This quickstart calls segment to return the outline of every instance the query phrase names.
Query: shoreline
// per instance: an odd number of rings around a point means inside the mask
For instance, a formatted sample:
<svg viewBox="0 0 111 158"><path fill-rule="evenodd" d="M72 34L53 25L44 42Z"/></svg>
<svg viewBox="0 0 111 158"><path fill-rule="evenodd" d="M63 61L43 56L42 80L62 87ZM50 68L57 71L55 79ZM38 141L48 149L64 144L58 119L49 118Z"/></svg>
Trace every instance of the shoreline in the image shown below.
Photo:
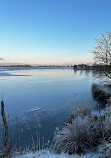
<svg viewBox="0 0 111 158"><path fill-rule="evenodd" d="M2 68L20 68L18 69L22 68L20 69L24 68L28 68L26 69L31 68L54 68L52 69L56 68L54 69L59 68L66 68L74 70L74 71L79 70L90 70L88 71L93 70L95 69L93 68L76 68L76 69L72 67L64 66L0 66L0 70Z"/></svg>

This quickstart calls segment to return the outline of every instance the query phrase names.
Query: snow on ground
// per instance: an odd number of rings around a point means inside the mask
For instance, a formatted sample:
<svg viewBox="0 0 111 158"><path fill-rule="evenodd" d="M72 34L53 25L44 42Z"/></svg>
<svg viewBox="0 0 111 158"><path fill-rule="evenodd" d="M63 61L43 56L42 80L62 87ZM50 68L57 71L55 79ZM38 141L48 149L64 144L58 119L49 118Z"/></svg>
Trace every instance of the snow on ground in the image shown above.
<svg viewBox="0 0 111 158"><path fill-rule="evenodd" d="M45 150L42 151L41 151L34 153L28 153L24 155L20 156L13 157L16 158L99 158L103 155L102 154L92 153L87 154L83 156L72 155L72 156L65 154L55 154Z"/></svg>

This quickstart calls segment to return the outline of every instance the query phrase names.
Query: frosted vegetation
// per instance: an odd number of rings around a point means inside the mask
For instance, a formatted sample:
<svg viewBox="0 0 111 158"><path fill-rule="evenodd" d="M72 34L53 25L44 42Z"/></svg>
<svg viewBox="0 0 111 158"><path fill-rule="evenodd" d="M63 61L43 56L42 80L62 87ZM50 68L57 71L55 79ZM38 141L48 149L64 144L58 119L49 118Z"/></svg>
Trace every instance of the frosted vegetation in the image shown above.
<svg viewBox="0 0 111 158"><path fill-rule="evenodd" d="M6 149L4 154L6 155L7 153L14 157L19 158L26 158L24 157L33 158L47 158L69 158L67 157L74 158L105 158L106 154L108 158L111 158L111 106L111 99L109 99L108 103L105 108L104 111L102 111L94 106L93 103L87 102L83 102L79 104L79 103L73 106L70 114L66 120L65 126L64 126L60 128L57 127L55 132L54 133L54 137L52 142L50 148L47 148L47 150L40 150L40 147L37 149L39 150L34 150L30 151L28 148L24 151L21 153L17 148L15 153L11 152L11 149L12 148L8 148L8 152L7 150ZM37 125L40 129L40 124L39 119L37 114L36 116L37 120L36 118ZM40 139L38 139L38 145L39 147L40 145ZM35 148L35 144L33 142L32 146L34 147L33 149L36 149ZM10 143L9 141L8 144Z"/></svg>
<svg viewBox="0 0 111 158"><path fill-rule="evenodd" d="M22 158L28 157L29 158L47 158L69 158L67 157L74 158L100 158L98 157L104 158L107 154L107 158L111 158L111 143L110 145L111 137L111 100L109 99L108 103L105 108L103 113L99 108L99 110L94 108L96 107L92 104L94 103L87 102L83 102L79 104L79 103L73 106L70 114L66 120L65 126L64 126L60 128L57 127L55 133L54 131L54 136L53 141L50 147L46 150L32 150L32 152L29 150L23 151L22 153L17 151L18 152L12 153L14 152L10 152L11 157ZM38 126L40 126L39 121L37 115L37 122Z"/></svg>
<svg viewBox="0 0 111 158"><path fill-rule="evenodd" d="M92 103L83 103L77 104L72 107L71 113L67 119L64 127L58 128L57 127L55 133L54 131L54 136L53 141L50 147L50 148L42 150L34 150L30 151L27 147L27 150L22 152L12 152L10 153L11 157L18 158L47 158L98 158L106 158L105 156L107 156L107 158L111 157L111 143L110 145L111 137L111 102L110 99L104 110L104 112L101 112L101 110L95 110L95 108Z"/></svg>
<svg viewBox="0 0 111 158"><path fill-rule="evenodd" d="M101 114L101 112L99 109L98 115L94 112L94 108L93 106L88 104L84 106L82 104L78 104L74 109L72 113L67 120L65 126L61 128L62 129L57 128L54 134L53 144L52 146L55 151L60 153L62 152L70 154L84 154L88 152L90 152L98 148L96 147L106 141L109 141L111 137L111 104L108 105L105 109L104 114Z"/></svg>
<svg viewBox="0 0 111 158"><path fill-rule="evenodd" d="M50 149L46 150L42 150L32 153L28 153L14 157L19 158L68 158L107 158L105 157L110 158L111 156L111 146L110 142L111 138L111 104L109 101L109 103L104 110L104 113L101 113L101 111L95 111L94 107L91 103L87 104L78 104L73 108L71 113L67 119L64 127L61 127L61 129L57 128L54 134L54 138L51 146Z"/></svg>

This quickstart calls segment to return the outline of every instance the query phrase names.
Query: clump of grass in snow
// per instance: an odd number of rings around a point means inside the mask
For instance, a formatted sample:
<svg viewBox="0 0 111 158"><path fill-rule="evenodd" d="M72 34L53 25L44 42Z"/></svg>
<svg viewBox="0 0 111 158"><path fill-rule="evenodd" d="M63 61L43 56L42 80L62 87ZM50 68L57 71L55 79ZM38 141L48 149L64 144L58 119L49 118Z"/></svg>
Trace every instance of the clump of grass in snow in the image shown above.
<svg viewBox="0 0 111 158"><path fill-rule="evenodd" d="M52 146L54 150L60 153L62 152L72 154L78 153L79 154L84 153L89 150L94 149L97 145L101 143L103 139L105 140L109 138L110 140L111 132L111 105L106 109L106 115L105 113L102 117L100 113L99 116L95 116L92 112L92 110L93 110L91 106L84 105L78 104L75 108L75 109L71 115L68 119L67 122L63 128L59 129L57 128L54 134L53 144ZM109 113L108 115L107 113L108 111Z"/></svg>

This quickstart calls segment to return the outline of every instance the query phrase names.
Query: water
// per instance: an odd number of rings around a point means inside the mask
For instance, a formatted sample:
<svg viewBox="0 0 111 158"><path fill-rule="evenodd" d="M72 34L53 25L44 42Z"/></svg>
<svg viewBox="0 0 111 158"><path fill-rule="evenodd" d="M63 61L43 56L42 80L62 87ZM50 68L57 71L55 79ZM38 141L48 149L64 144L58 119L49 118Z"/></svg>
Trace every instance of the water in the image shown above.
<svg viewBox="0 0 111 158"><path fill-rule="evenodd" d="M36 128L39 130L35 125L36 119L33 113L37 112L39 116L40 123L42 126L40 130L42 138L43 136L45 140L52 140L54 130L56 126L62 126L64 123L70 111L72 106L77 103L86 100L92 101L93 100L91 92L91 87L94 81L92 76L91 71L79 70L75 71L70 68L59 68L55 69L55 68L49 69L45 68L41 69L33 68L4 68L0 70L0 98L4 100L5 104L5 108L6 114L9 114L11 120L15 120L16 117L18 117L19 127L24 130L21 133L21 140L25 140L27 145L30 141L28 138L29 131L26 128L26 124L23 118L24 116L28 123L35 138L36 137L35 132Z"/></svg>

